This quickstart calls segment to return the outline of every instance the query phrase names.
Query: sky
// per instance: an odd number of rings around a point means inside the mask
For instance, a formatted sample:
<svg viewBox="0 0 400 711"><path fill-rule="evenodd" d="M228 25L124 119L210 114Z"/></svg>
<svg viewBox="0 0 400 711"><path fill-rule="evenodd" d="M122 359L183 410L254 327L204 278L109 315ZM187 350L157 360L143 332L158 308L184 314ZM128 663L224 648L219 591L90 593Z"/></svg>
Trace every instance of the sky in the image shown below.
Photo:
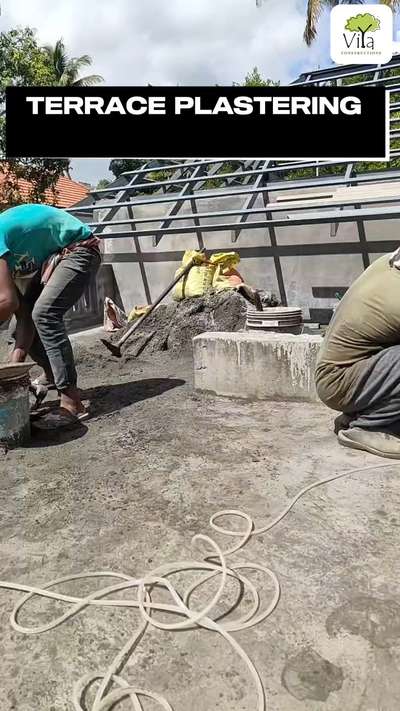
<svg viewBox="0 0 400 711"><path fill-rule="evenodd" d="M328 15L321 20L318 40L309 49L302 40L305 14L305 0L264 0L261 7L257 9L255 0L111 0L3 0L1 4L0 27L2 32L17 26L36 27L39 43L48 44L62 37L71 56L90 55L94 63L89 72L103 75L105 85L231 85L242 80L255 65L262 75L286 84L294 80L302 71L330 65ZM88 160L72 161L72 178L94 184L102 177L112 177L108 170L109 160ZM134 156L134 144L126 153Z"/></svg>

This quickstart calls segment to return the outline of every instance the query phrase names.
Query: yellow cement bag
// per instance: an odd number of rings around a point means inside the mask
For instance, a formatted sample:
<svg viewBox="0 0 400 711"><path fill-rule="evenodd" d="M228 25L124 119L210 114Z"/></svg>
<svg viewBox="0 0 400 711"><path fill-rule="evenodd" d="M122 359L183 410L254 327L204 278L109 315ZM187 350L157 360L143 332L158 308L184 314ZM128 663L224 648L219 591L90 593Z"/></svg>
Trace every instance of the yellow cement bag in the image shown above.
<svg viewBox="0 0 400 711"><path fill-rule="evenodd" d="M134 321L140 318L148 312L151 307L149 305L147 306L135 306L131 311L129 314L128 319L129 322Z"/></svg>
<svg viewBox="0 0 400 711"><path fill-rule="evenodd" d="M187 250L182 260L182 267L175 272L177 277L192 258L196 259L196 264L174 287L172 295L174 300L179 301L188 298L203 296L206 292L212 288L213 278L216 267L208 261L204 254L193 250Z"/></svg>
<svg viewBox="0 0 400 711"><path fill-rule="evenodd" d="M215 267L213 278L213 289L217 291L228 289L236 288L244 283L242 277L236 269L236 267L240 261L240 256L234 252L229 252L225 253L218 253L214 254L210 257L210 261Z"/></svg>

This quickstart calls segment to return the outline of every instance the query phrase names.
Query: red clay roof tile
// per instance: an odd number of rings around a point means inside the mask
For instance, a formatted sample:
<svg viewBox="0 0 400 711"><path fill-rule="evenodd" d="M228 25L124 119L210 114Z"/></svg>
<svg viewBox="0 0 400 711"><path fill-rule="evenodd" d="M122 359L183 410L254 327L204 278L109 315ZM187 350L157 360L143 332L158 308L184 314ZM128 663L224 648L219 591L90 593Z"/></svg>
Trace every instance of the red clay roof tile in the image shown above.
<svg viewBox="0 0 400 711"><path fill-rule="evenodd" d="M46 198L45 202L48 204L54 204L58 207L63 208L68 208L87 197L89 190L87 186L85 186L78 182L72 180L65 176L61 176L57 183L55 197L50 190L46 192ZM18 187L23 198L29 199L29 182L21 178L18 182ZM4 174L0 173L0 187L5 178Z"/></svg>

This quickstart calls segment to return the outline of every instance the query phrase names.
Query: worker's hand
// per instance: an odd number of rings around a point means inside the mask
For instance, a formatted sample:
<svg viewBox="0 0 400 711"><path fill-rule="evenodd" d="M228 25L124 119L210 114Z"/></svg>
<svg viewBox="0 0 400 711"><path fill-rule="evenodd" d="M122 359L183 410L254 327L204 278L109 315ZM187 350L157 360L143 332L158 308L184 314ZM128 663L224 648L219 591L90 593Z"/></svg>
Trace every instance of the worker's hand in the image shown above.
<svg viewBox="0 0 400 711"><path fill-rule="evenodd" d="M19 307L19 300L17 290L13 281L11 273L6 260L2 257L0 260L0 322L9 320Z"/></svg>
<svg viewBox="0 0 400 711"><path fill-rule="evenodd" d="M35 334L35 327L32 319L31 312L24 303L23 298L21 298L18 309L15 314L16 318L15 341L15 346L11 356L11 362L17 363L20 362L24 362L31 348Z"/></svg>
<svg viewBox="0 0 400 711"><path fill-rule="evenodd" d="M27 352L24 350L19 348L15 348L11 353L9 357L9 361L12 363L20 363L25 362L27 356Z"/></svg>

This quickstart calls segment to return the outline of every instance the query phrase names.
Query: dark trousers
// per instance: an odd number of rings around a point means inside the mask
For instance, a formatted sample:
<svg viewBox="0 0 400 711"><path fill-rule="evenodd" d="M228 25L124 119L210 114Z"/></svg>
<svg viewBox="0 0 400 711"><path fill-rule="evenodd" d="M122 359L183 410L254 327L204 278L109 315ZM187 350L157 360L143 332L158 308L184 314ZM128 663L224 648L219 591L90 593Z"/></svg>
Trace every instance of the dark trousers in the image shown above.
<svg viewBox="0 0 400 711"><path fill-rule="evenodd" d="M355 388L350 405L346 409L346 413L354 418L350 426L365 428L383 428L392 426L393 424L400 425L400 344L385 349L365 360L365 366Z"/></svg>
<svg viewBox="0 0 400 711"><path fill-rule="evenodd" d="M81 297L100 266L101 258L96 251L83 247L65 256L56 267L46 285L42 286L40 274L34 276L25 293L21 297L31 313L35 329L35 337L29 353L30 357L49 374L52 373L57 390L61 392L77 384L77 376L71 343L68 337L64 322L64 316L75 304ZM13 330L15 336L15 324Z"/></svg>

